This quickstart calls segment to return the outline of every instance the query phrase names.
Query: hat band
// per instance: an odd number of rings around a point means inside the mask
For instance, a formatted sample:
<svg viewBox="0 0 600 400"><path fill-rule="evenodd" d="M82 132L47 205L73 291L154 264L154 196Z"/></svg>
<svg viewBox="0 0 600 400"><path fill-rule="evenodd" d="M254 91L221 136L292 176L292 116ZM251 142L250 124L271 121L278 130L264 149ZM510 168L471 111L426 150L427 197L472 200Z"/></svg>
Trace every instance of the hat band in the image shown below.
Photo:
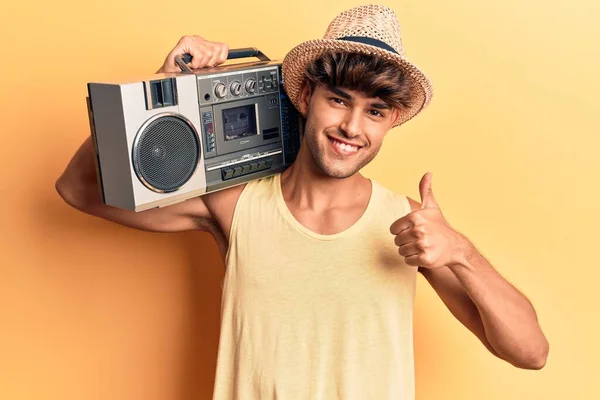
<svg viewBox="0 0 600 400"><path fill-rule="evenodd" d="M356 42L373 46L398 54L396 50L384 42L377 39L375 39L368 37L351 36L347 37L338 38L337 40L342 40Z"/></svg>

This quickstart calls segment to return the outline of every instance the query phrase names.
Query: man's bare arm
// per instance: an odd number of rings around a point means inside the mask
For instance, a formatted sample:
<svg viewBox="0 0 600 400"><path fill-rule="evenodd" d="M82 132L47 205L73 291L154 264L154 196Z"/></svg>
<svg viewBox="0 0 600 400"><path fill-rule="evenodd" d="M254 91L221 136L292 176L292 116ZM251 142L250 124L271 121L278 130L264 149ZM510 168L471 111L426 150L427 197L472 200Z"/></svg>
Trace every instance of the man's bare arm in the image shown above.
<svg viewBox="0 0 600 400"><path fill-rule="evenodd" d="M491 353L517 367L527 369L541 369L545 365L549 349L548 343L540 327L535 310L529 300L497 272L493 267L474 247L470 246L469 257L460 263L435 269L419 268L419 272L425 277L450 311L459 321L478 337ZM421 204L409 197L412 211L421 210Z"/></svg>
<svg viewBox="0 0 600 400"><path fill-rule="evenodd" d="M540 327L534 307L526 297L500 275L474 247L471 256L465 262L436 270L425 270L421 271L454 315L467 316L473 326L480 326L484 331L486 340L494 350L494 354L519 368L532 369L544 368L549 350L549 345Z"/></svg>
<svg viewBox="0 0 600 400"><path fill-rule="evenodd" d="M198 230L209 231L215 223L201 197L192 198L186 201L162 208L156 208L140 212L136 212L105 205L102 201L99 190L95 168L92 137L88 137L74 155L64 171L55 184L57 192L71 206L83 212L129 227L142 230L156 232L173 232L191 230Z"/></svg>

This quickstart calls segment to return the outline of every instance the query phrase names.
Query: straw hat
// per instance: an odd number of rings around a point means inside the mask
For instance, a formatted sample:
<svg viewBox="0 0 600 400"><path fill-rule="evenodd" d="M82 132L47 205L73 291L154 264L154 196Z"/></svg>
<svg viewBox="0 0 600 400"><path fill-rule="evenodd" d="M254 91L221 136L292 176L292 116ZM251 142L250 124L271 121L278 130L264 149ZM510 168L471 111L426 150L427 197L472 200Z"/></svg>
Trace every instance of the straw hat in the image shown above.
<svg viewBox="0 0 600 400"><path fill-rule="evenodd" d="M307 66L324 53L330 50L342 51L370 55L375 55L395 63L400 69L404 70L411 84L413 100L409 108L401 111L400 119L393 127L397 126L412 118L428 105L433 93L433 88L428 78L414 65L405 58L402 42L399 22L394 12L387 7L380 5L367 5L350 9L339 14L330 24L323 38L305 42L295 47L285 56L282 66L282 74L284 87L294 106L298 109L298 99Z"/></svg>

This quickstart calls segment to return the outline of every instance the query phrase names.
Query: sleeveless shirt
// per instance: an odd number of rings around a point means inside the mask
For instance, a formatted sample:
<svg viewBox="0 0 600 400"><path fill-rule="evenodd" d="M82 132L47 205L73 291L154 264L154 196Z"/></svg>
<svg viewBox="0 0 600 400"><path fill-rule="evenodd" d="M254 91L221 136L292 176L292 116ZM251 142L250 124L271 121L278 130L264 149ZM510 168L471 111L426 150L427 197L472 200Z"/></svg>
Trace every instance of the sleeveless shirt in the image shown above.
<svg viewBox="0 0 600 400"><path fill-rule="evenodd" d="M410 212L407 196L398 195L371 179L372 193L366 208L360 219L347 229L336 234L326 235L315 233L298 222L287 206L282 194L280 178L279 174L248 182L240 195L233 214L229 245L225 259L226 271L223 283L220 334L213 400L297 400L332 400L337 399L360 400L414 400L413 309L417 267L407 265L399 254L389 227L394 221Z"/></svg>

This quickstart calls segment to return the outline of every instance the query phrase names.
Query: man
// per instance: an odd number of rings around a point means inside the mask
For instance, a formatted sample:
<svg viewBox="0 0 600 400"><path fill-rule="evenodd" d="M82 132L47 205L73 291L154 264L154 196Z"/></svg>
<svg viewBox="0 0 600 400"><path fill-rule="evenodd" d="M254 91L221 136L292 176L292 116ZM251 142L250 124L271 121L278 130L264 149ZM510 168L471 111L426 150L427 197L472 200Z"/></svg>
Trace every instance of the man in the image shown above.
<svg viewBox="0 0 600 400"><path fill-rule="evenodd" d="M422 273L457 319L478 337L491 353L520 368L541 369L547 360L548 346L530 302L496 272L468 239L450 226L441 212L431 189L431 174L425 174L420 183L421 202L393 193L358 172L377 155L387 131L415 117L429 102L432 92L428 78L404 57L397 18L391 10L382 6L364 6L345 11L332 21L323 39L302 43L287 54L283 67L284 87L307 122L297 159L285 172L163 208L136 213L104 206L98 197L90 138L82 145L57 183L57 190L67 202L81 211L138 229L164 232L203 230L214 234L227 269L223 285L222 321L214 395L215 399L414 399L412 318L416 273ZM190 52L194 69L225 62L228 46L193 36L182 38L168 56L159 72L177 72L174 55Z"/></svg>

